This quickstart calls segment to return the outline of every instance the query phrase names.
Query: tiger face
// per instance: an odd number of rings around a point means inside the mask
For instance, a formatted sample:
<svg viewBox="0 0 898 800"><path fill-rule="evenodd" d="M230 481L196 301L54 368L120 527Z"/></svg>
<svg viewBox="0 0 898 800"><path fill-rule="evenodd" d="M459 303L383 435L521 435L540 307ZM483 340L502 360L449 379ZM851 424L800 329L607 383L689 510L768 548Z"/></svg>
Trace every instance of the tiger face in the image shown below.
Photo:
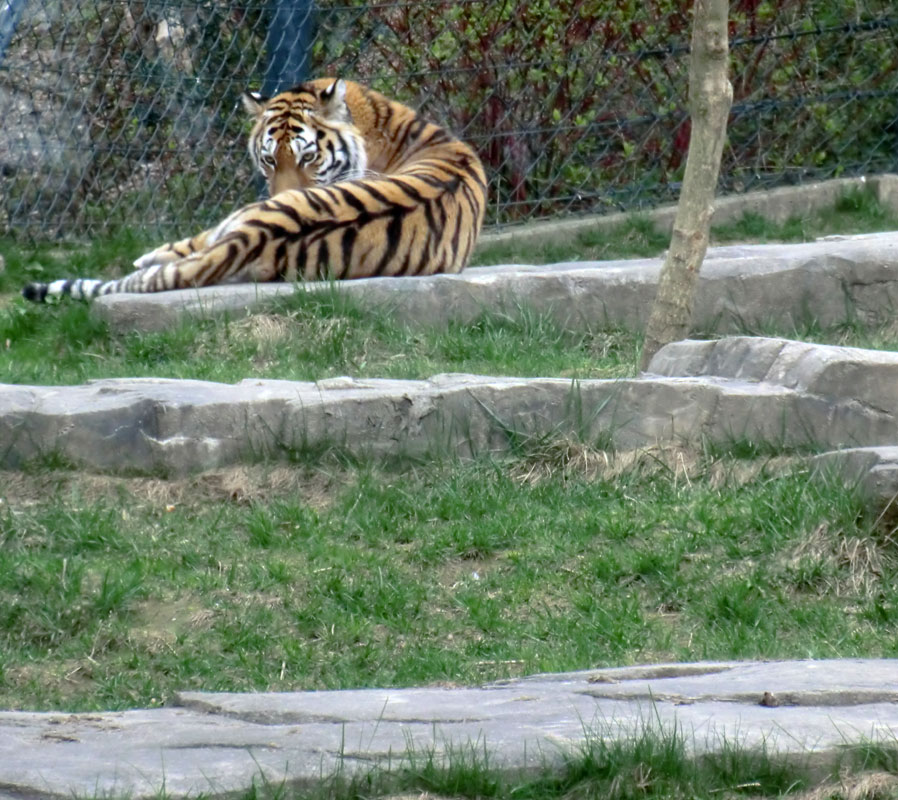
<svg viewBox="0 0 898 800"><path fill-rule="evenodd" d="M346 84L342 79L315 93L286 92L267 100L256 93L244 93L243 98L244 106L256 119L249 141L250 157L268 182L270 194L360 178L366 174L367 162L364 138L353 123L345 101Z"/></svg>

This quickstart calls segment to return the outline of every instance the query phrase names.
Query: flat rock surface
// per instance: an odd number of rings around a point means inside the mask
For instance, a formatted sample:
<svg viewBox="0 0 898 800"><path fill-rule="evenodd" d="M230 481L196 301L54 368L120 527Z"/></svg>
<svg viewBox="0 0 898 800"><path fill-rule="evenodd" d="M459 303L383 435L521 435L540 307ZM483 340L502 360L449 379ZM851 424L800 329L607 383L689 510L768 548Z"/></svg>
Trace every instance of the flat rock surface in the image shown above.
<svg viewBox="0 0 898 800"><path fill-rule="evenodd" d="M849 237L832 237L812 243L726 246L708 249L699 278L694 319L696 329L738 333L765 325L796 326L811 320L824 327L856 318L871 322L891 318L898 301L898 233L880 233ZM411 278L375 278L336 284L336 290L345 292L365 307L388 311L392 318L410 325L445 325L448 321L470 322L488 310L514 316L525 309L548 313L569 328L614 324L639 330L645 325L654 295L662 258L594 262L569 262L543 266L512 265L470 268L458 275ZM241 315L267 306L279 297L299 292L335 291L334 284L313 283L307 284L243 284L142 295L111 295L95 300L92 311L120 330L162 330L178 322L184 315L201 317L219 314Z"/></svg>
<svg viewBox="0 0 898 800"><path fill-rule="evenodd" d="M215 796L247 789L262 778L277 785L308 785L341 769L352 774L377 766L397 768L410 753L433 754L436 758L469 745L488 750L491 765L506 771L555 764L593 737L624 737L649 729L680 732L694 754L740 745L827 762L848 744L875 741L894 742L898 734L898 660L836 660L832 661L736 662L657 665L531 676L475 688L372 689L271 694L181 693L170 708L84 714L0 712L0 798L94 796L152 797L164 787L166 797Z"/></svg>

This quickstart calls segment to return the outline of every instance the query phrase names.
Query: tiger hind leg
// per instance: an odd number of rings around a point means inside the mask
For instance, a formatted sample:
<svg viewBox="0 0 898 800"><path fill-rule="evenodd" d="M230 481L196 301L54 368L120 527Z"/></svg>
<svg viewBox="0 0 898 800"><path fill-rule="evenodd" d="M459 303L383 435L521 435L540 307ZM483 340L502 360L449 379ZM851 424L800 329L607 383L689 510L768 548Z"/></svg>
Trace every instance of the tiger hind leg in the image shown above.
<svg viewBox="0 0 898 800"><path fill-rule="evenodd" d="M86 278L59 280L48 283L29 283L21 292L28 301L42 302L68 295L77 300L89 300L99 296L117 293L151 293L178 289L193 288L234 281L265 282L277 279L284 267L283 257L278 255L280 242L258 234L251 240L245 228L239 226L211 245L196 253L173 261L141 267L123 278L106 281Z"/></svg>
<svg viewBox="0 0 898 800"><path fill-rule="evenodd" d="M199 253L216 243L219 239L238 225L248 209L252 209L256 204L238 209L233 212L220 223L213 228L205 230L194 236L171 243L167 243L141 256L134 261L133 265L138 271L154 266L160 266L172 263Z"/></svg>
<svg viewBox="0 0 898 800"><path fill-rule="evenodd" d="M115 281L84 278L61 280L45 283L29 283L21 292L28 301L39 302L68 295L75 299L88 300L98 296L115 293L147 293L199 287L234 281L263 282L275 280L286 273L288 258L287 239L301 236L302 226L293 225L293 231L287 229L292 220L279 218L282 223L274 228L257 224L260 211L270 210L271 201L264 201L238 210L215 228L186 241L206 243L201 249L183 257L169 258L162 263L141 262L134 272ZM167 245L158 249L166 253L173 252Z"/></svg>

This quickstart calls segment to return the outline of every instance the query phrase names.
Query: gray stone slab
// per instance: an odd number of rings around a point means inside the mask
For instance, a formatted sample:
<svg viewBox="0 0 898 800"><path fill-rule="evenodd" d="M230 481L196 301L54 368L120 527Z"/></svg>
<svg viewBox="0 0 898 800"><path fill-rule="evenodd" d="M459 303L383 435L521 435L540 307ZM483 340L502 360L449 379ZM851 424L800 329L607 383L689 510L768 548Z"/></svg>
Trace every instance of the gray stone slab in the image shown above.
<svg viewBox="0 0 898 800"><path fill-rule="evenodd" d="M186 317L239 316L265 308L278 298L294 292L344 292L365 307L376 309L401 322L416 326L441 326L451 321L467 323L489 310L516 316L528 309L551 314L562 325L574 329L612 324L634 329L643 328L655 293L661 258L599 262L572 262L538 267L518 265L471 268L458 275L415 278L375 278L336 284L244 284L143 295L112 295L96 299L92 312L119 330L162 330ZM704 262L697 291L694 322L697 329L743 333L772 325L787 329L812 320L825 326L859 318L871 322L891 318L898 304L898 233L884 233L799 244L745 245L710 248Z"/></svg>
<svg viewBox="0 0 898 800"><path fill-rule="evenodd" d="M89 470L182 473L279 457L301 457L304 449L341 448L362 457L423 457L507 451L512 435L578 435L589 441L604 436L623 449L673 442L699 441L704 435L726 441L739 437L783 441L782 420L794 417L802 399L795 392L775 387L689 379L610 381L522 380L466 377L453 380L410 382L377 381L349 382L341 389L285 382L253 381L230 385L188 381L102 381L82 387L36 387L0 386L0 465L14 469L37 457L55 455ZM833 408L801 407L805 425L830 425L821 435L827 442L838 434L851 444L879 442L879 428L892 422L872 417L862 409L848 409L835 426ZM802 426L794 433L803 444L809 434Z"/></svg>
<svg viewBox="0 0 898 800"><path fill-rule="evenodd" d="M567 380L438 376L428 381L357 380L345 378L312 383L256 380L240 382L234 386L196 381L158 380L105 380L78 387L0 386L0 463L14 467L36 456L54 453L90 469L183 472L268 457L305 448L344 447L361 455L417 457L430 453L466 455L507 448L510 431L542 433L582 423L591 428L613 425L622 439L644 442L673 434L671 410L682 409L682 434L693 427L699 408L711 405L704 396L713 391L696 381L675 386L659 381L654 401L630 396L645 393L625 383L594 381L576 386Z"/></svg>
<svg viewBox="0 0 898 800"><path fill-rule="evenodd" d="M596 737L627 737L649 730L680 733L688 749L696 754L740 746L763 747L769 753L832 764L846 744L894 740L898 733L898 661L840 660L657 665L534 676L471 689L419 688L261 694L182 692L170 708L91 714L0 712L0 794L13 797L127 796L135 799L154 796L164 787L167 797L220 796L248 789L254 781L297 786L315 784L341 770L346 774L364 773L373 767L398 768L413 754L441 759L470 747L488 755L491 766L507 771L555 765Z"/></svg>
<svg viewBox="0 0 898 800"><path fill-rule="evenodd" d="M892 516L898 515L898 445L873 447L851 448L819 454L810 460L813 470L834 472L849 485L856 486L860 492L885 513L891 512Z"/></svg>
<svg viewBox="0 0 898 800"><path fill-rule="evenodd" d="M627 380L524 379L442 374L425 381L336 378L315 383L252 379L234 385L163 379L109 379L72 387L0 385L0 466L14 469L37 457L54 455L91 470L184 473L338 447L363 457L467 456L507 450L514 436L572 435L629 449L667 443L716 442L725 445L738 441L826 449L894 444L898 425L898 354L747 337L722 340L679 342L660 350L644 376Z"/></svg>
<svg viewBox="0 0 898 800"><path fill-rule="evenodd" d="M821 398L850 401L884 414L893 415L898 409L898 352L813 344L773 338L730 337L714 341L685 340L671 344L658 353L649 366L649 374L671 377L693 377L706 376L771 384Z"/></svg>

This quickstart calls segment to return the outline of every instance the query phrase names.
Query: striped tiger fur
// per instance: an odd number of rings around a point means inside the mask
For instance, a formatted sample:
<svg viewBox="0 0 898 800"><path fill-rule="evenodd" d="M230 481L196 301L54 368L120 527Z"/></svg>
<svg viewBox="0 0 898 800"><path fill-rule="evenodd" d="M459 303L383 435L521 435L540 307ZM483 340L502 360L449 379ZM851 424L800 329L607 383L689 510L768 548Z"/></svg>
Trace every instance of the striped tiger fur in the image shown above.
<svg viewBox="0 0 898 800"><path fill-rule="evenodd" d="M239 209L214 228L189 239L162 246L136 260L136 271L118 280L79 279L27 284L23 296L36 302L67 294L80 300L117 292L153 292L241 281L340 279L460 272L467 264L482 224L486 199L486 181L482 165L473 150L438 125L424 121L413 110L354 82L324 78L303 84L268 100L248 93L243 104L257 117L249 141L250 156L268 182L271 198Z"/></svg>

